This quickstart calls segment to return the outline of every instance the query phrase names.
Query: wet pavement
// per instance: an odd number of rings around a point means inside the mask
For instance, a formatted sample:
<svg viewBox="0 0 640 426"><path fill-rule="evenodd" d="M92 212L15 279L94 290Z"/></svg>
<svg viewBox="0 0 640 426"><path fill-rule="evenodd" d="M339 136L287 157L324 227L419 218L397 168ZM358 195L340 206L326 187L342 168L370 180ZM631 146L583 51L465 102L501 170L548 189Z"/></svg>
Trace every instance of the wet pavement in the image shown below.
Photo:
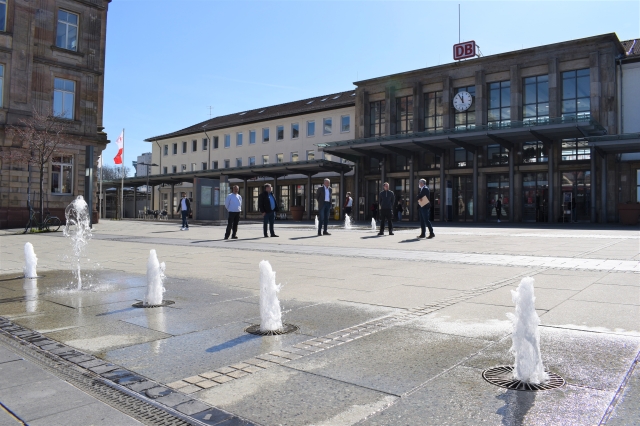
<svg viewBox="0 0 640 426"><path fill-rule="evenodd" d="M222 241L223 227L193 226L190 232L179 232L174 224L136 221L106 222L97 225L83 261L83 290L76 291L69 243L58 234L25 236L4 232L0 237L0 317L41 335L42 350L55 352L58 343L79 351L66 360L136 392L206 424L247 421L265 425L436 424L634 424L640 417L639 357L640 349L640 234L637 229L436 228L435 240L416 240L414 229L398 229L395 236L378 237L365 228L349 231L333 228L331 236L316 238L311 227L278 225L279 238L261 238L261 225L241 225L237 241ZM512 365L509 313L514 311L510 293L524 276L534 276L544 366L567 380L563 388L538 392L519 392L496 387L483 380L481 371L499 365ZM300 327L294 334L261 337L245 333L246 326L259 323L258 262L269 259L277 275L285 321ZM130 306L144 298L148 250L156 248L160 262L167 262L166 298L175 305L143 310ZM22 246L30 240L39 259L37 280L22 280ZM0 396L0 402L10 408L19 402ZM107 378L108 367L123 372ZM51 416L44 405L40 417Z"/></svg>

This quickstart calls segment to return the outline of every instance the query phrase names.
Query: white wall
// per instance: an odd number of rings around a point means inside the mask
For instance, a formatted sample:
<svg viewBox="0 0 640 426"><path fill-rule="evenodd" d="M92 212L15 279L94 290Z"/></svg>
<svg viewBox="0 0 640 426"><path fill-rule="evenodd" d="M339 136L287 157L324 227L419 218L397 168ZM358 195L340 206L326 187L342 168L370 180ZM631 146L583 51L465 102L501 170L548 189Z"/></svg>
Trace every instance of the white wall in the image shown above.
<svg viewBox="0 0 640 426"><path fill-rule="evenodd" d="M150 164L152 163L152 153L148 152L141 155L137 157L137 164L143 163ZM141 165L136 165L136 172L138 177L145 177L147 174L147 166ZM154 172L153 167L149 167L149 175L153 174L158 171L156 169Z"/></svg>
<svg viewBox="0 0 640 426"><path fill-rule="evenodd" d="M629 133L640 132L640 62L623 64L622 69L622 114L622 128L624 133Z"/></svg>

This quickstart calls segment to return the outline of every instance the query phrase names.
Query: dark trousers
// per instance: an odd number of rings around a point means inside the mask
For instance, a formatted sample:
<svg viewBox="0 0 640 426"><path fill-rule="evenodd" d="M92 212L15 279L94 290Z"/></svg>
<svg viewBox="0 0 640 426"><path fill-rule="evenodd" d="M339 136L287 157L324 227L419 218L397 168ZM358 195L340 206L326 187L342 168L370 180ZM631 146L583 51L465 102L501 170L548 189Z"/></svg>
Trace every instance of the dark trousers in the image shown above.
<svg viewBox="0 0 640 426"><path fill-rule="evenodd" d="M497 220L500 220L501 218L502 209L500 208L496 208L496 212Z"/></svg>
<svg viewBox="0 0 640 426"><path fill-rule="evenodd" d="M327 232L327 230L329 218L331 207L331 202L324 202L323 207L319 209L319 218L318 233L322 232L321 231L324 226L324 232Z"/></svg>
<svg viewBox="0 0 640 426"><path fill-rule="evenodd" d="M269 225L269 229L272 236L275 235L274 227L275 219L275 212L269 212L264 214L263 221L263 228L264 236L267 236L267 225Z"/></svg>
<svg viewBox="0 0 640 426"><path fill-rule="evenodd" d="M188 221L188 211L186 210L181 210L182 220L182 227L185 228L189 228Z"/></svg>
<svg viewBox="0 0 640 426"><path fill-rule="evenodd" d="M429 219L430 215L430 206L428 205L424 207L419 207L418 209L420 220L421 231L421 235L426 235L426 228L428 227L430 236L433 234L433 229L431 223Z"/></svg>
<svg viewBox="0 0 640 426"><path fill-rule="evenodd" d="M232 231L232 236L236 236L240 216L240 212L229 212L228 217L228 222L225 234L225 239L226 237L227 239Z"/></svg>
<svg viewBox="0 0 640 426"><path fill-rule="evenodd" d="M380 231L379 233L382 234L384 233L385 225L385 221L389 222L388 223L389 231L391 233L393 232L393 228L392 221L393 217L392 210L390 209L381 209L380 212L380 218L381 222Z"/></svg>
<svg viewBox="0 0 640 426"><path fill-rule="evenodd" d="M352 207L345 207L344 210L345 214L352 216L351 215L352 211Z"/></svg>

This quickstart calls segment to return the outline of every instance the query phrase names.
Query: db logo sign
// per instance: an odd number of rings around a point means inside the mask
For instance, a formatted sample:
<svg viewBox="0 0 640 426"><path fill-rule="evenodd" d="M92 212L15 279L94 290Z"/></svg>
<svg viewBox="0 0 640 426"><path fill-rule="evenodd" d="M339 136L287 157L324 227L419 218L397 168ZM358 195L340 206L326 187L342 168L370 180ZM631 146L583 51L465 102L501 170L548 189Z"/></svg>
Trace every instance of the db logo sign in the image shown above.
<svg viewBox="0 0 640 426"><path fill-rule="evenodd" d="M453 45L453 56L454 60L459 60L474 57L476 54L476 45L475 41L468 41L470 42L465 42L458 44Z"/></svg>

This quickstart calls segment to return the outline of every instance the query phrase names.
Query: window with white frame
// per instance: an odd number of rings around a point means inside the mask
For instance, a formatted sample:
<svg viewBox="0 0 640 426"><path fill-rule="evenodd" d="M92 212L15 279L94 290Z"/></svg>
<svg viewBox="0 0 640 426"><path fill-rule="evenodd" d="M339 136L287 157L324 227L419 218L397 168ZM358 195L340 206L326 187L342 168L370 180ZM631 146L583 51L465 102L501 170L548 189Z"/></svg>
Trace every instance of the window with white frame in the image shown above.
<svg viewBox="0 0 640 426"><path fill-rule="evenodd" d="M350 130L350 116L348 115L344 115L346 116L341 116L341 132L349 132Z"/></svg>
<svg viewBox="0 0 640 426"><path fill-rule="evenodd" d="M229 148L230 146L230 134L225 134L224 137L224 148Z"/></svg>
<svg viewBox="0 0 640 426"><path fill-rule="evenodd" d="M75 89L75 82L73 81L59 78L55 78L54 81L53 112L56 117L74 120Z"/></svg>
<svg viewBox="0 0 640 426"><path fill-rule="evenodd" d="M173 155L176 155L178 152L178 145L177 143L173 143L172 151Z"/></svg>
<svg viewBox="0 0 640 426"><path fill-rule="evenodd" d="M299 156L298 157L298 152L291 152L291 162L298 162Z"/></svg>
<svg viewBox="0 0 640 426"><path fill-rule="evenodd" d="M315 134L315 121L308 121L307 124L307 137L313 137Z"/></svg>
<svg viewBox="0 0 640 426"><path fill-rule="evenodd" d="M192 152L196 152L197 150L197 140L192 140Z"/></svg>
<svg viewBox="0 0 640 426"><path fill-rule="evenodd" d="M236 146L242 146L243 144L243 133L241 132L237 132L236 137Z"/></svg>
<svg viewBox="0 0 640 426"><path fill-rule="evenodd" d="M166 156L168 155L168 145L165 144L163 150L163 155Z"/></svg>
<svg viewBox="0 0 640 426"><path fill-rule="evenodd" d="M218 161L212 161L212 169L214 170L218 169Z"/></svg>
<svg viewBox="0 0 640 426"><path fill-rule="evenodd" d="M236 158L236 167L242 167L242 158Z"/></svg>
<svg viewBox="0 0 640 426"><path fill-rule="evenodd" d="M197 164L195 163L191 163L191 171L196 171L197 169Z"/></svg>
<svg viewBox="0 0 640 426"><path fill-rule="evenodd" d="M168 173L168 169L165 165L163 168L163 174L167 174Z"/></svg>
<svg viewBox="0 0 640 426"><path fill-rule="evenodd" d="M202 141L202 150L204 151L208 150L208 138L203 138Z"/></svg>
<svg viewBox="0 0 640 426"><path fill-rule="evenodd" d="M229 159L225 159L224 162L224 168L230 168L230 161Z"/></svg>
<svg viewBox="0 0 640 426"><path fill-rule="evenodd" d="M202 162L201 166L201 170L207 170L207 162Z"/></svg>
<svg viewBox="0 0 640 426"><path fill-rule="evenodd" d="M269 142L270 138L270 129L268 128L263 128L262 131L263 139L263 143L268 142Z"/></svg>
<svg viewBox="0 0 640 426"><path fill-rule="evenodd" d="M279 125L281 126L276 126L276 140L283 140L284 138L284 126Z"/></svg>
<svg viewBox="0 0 640 426"><path fill-rule="evenodd" d="M73 156L61 155L63 156L58 156L52 157L51 166L51 194L72 194L73 172Z"/></svg>
<svg viewBox="0 0 640 426"><path fill-rule="evenodd" d="M312 150L308 150L307 153L306 157L307 161L310 161L315 159L315 152Z"/></svg>
<svg viewBox="0 0 640 426"><path fill-rule="evenodd" d="M279 153L277 154L276 155L276 162L279 163L283 163L284 161L283 153Z"/></svg>
<svg viewBox="0 0 640 426"><path fill-rule="evenodd" d="M269 164L269 156L267 155L262 155L262 164L264 165Z"/></svg>
<svg viewBox="0 0 640 426"><path fill-rule="evenodd" d="M172 166L172 173L177 173L177 166L173 165L175 166Z"/></svg>
<svg viewBox="0 0 640 426"><path fill-rule="evenodd" d="M248 158L248 165L250 166L254 166L255 164L255 156L252 156Z"/></svg>
<svg viewBox="0 0 640 426"><path fill-rule="evenodd" d="M249 144L251 145L256 143L256 132L255 130L251 130L249 133L250 138L249 139Z"/></svg>
<svg viewBox="0 0 640 426"><path fill-rule="evenodd" d="M291 128L291 135L292 139L297 139L299 136L299 124L297 123L292 123Z"/></svg>
<svg viewBox="0 0 640 426"><path fill-rule="evenodd" d="M182 143L182 153L185 154L187 153L187 143L188 142L184 141Z"/></svg>
<svg viewBox="0 0 640 426"><path fill-rule="evenodd" d="M78 27L79 15L60 9L58 10L58 17L56 39L56 46L68 50L77 51L78 31Z"/></svg>
<svg viewBox="0 0 640 426"><path fill-rule="evenodd" d="M331 134L332 132L332 118L324 118L323 121L323 134L326 135Z"/></svg>
<svg viewBox="0 0 640 426"><path fill-rule="evenodd" d="M187 166L186 164L182 164L181 167L181 172L186 172L187 170Z"/></svg>
<svg viewBox="0 0 640 426"><path fill-rule="evenodd" d="M4 32L5 30L6 32L6 26L7 6L7 0L0 0L0 31Z"/></svg>
<svg viewBox="0 0 640 426"><path fill-rule="evenodd" d="M3 97L4 89L3 91L4 85L4 65L0 65L0 107L3 107L4 105L3 101Z"/></svg>

